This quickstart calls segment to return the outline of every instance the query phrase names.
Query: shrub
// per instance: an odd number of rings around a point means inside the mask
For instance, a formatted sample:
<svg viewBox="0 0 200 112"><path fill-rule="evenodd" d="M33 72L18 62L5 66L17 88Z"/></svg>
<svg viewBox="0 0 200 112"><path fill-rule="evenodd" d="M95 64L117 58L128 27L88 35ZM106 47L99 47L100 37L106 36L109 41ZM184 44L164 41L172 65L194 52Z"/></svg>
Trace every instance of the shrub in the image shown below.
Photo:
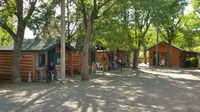
<svg viewBox="0 0 200 112"><path fill-rule="evenodd" d="M198 58L194 57L190 58L190 65L193 67L197 67L199 62Z"/></svg>

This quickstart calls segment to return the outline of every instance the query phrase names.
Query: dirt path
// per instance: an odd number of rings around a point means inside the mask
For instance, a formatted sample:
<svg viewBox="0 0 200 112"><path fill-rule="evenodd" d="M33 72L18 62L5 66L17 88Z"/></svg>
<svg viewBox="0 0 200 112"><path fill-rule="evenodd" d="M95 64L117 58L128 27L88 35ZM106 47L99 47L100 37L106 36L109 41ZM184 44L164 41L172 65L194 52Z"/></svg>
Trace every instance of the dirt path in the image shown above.
<svg viewBox="0 0 200 112"><path fill-rule="evenodd" d="M151 69L146 68L136 72L130 70L126 70L122 73L119 71L113 71L105 74L104 76L100 75L92 75L90 82L79 82L67 83L63 85L60 85L56 83L53 83L49 85L44 83L26 83L16 84L0 83L0 112L36 112L45 111L53 112L57 111L72 112L112 112L110 111L119 112L141 112L145 111L150 112L199 112L200 108L200 71L191 71L183 70L179 72L177 70L159 69Z"/></svg>

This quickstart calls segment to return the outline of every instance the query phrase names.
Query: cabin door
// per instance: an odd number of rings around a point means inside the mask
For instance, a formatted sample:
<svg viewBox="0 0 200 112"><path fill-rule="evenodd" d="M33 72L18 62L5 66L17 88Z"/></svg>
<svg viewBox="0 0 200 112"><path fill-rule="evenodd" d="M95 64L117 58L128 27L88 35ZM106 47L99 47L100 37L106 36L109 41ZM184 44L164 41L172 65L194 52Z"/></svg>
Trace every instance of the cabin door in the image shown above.
<svg viewBox="0 0 200 112"><path fill-rule="evenodd" d="M55 67L55 49L54 49L48 52L48 65L50 65L51 61Z"/></svg>
<svg viewBox="0 0 200 112"><path fill-rule="evenodd" d="M156 65L156 52L154 52L153 55L153 65ZM158 54L158 66L159 64L159 59L160 61L159 55L159 51Z"/></svg>
<svg viewBox="0 0 200 112"><path fill-rule="evenodd" d="M166 52L165 55L165 62L168 67L169 64L169 52Z"/></svg>
<svg viewBox="0 0 200 112"><path fill-rule="evenodd" d="M92 50L90 52L90 64L91 64L96 61L96 57L95 52L96 51Z"/></svg>

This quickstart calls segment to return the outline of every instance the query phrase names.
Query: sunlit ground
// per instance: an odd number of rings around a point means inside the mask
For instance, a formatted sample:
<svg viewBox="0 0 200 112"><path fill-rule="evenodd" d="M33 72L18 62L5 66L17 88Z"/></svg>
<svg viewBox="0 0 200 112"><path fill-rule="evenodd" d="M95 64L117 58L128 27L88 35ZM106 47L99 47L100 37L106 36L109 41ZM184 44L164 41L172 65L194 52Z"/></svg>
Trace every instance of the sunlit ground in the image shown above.
<svg viewBox="0 0 200 112"><path fill-rule="evenodd" d="M119 71L121 70L106 72L105 75L100 74L91 76L90 81L82 82L80 81L68 82L63 85L54 82L50 84L42 83L25 83L17 84L5 83L0 83L0 112L38 112L45 111L54 112L56 111L73 112L140 112L146 111L147 112L192 112L199 112L200 108L200 70L179 69L155 68L144 67L142 66L138 71L134 71L129 69L124 69L122 73ZM81 78L76 76L74 79L76 80Z"/></svg>

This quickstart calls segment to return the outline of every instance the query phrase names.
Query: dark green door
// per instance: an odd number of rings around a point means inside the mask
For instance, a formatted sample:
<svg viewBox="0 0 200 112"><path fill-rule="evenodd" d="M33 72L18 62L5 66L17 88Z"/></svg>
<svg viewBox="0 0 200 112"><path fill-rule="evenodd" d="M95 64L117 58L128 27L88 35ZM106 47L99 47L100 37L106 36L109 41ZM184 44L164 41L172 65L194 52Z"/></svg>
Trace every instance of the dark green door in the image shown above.
<svg viewBox="0 0 200 112"><path fill-rule="evenodd" d="M55 57L56 59L55 53L55 49L51 50L48 52L48 65L50 65L51 61L55 67L55 61L56 61Z"/></svg>
<svg viewBox="0 0 200 112"><path fill-rule="evenodd" d="M154 52L153 55L153 65L156 65L156 52ZM160 61L159 56L159 51L158 54L158 66L159 64L159 59Z"/></svg>

